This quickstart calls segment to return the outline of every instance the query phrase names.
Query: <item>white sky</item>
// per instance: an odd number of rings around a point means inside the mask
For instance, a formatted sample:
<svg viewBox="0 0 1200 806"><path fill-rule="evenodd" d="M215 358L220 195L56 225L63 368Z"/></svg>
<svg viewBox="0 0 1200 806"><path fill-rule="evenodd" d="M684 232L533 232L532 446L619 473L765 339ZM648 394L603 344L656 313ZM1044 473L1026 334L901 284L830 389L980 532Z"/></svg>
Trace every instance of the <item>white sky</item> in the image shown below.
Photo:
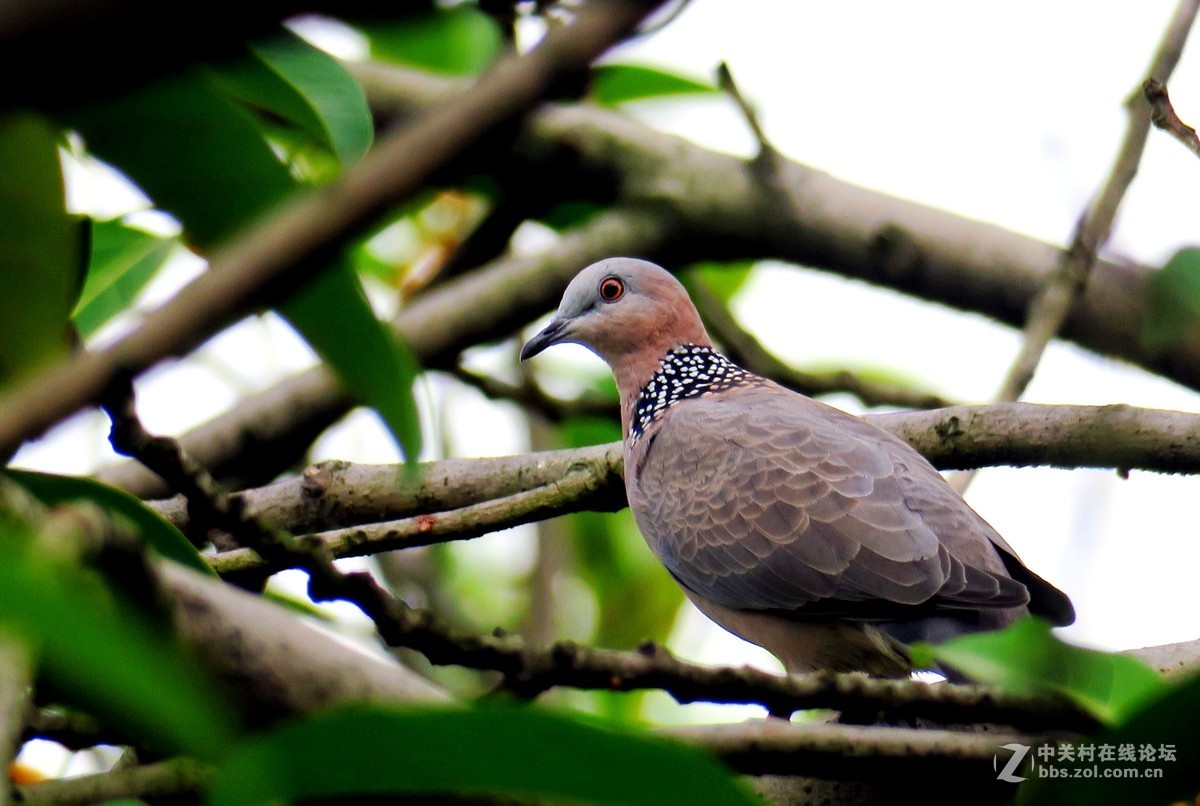
<svg viewBox="0 0 1200 806"><path fill-rule="evenodd" d="M767 134L783 153L847 180L990 222L1049 241L1063 243L1086 201L1103 180L1124 128L1123 99L1139 82L1173 6L1171 2L1014 2L1001 5L928 1L823 3L780 0L695 0L674 23L652 37L622 47L615 56L708 77L722 59L758 109ZM1125 481L1112 472L988 469L975 480L967 498L1016 548L1029 565L1072 595L1080 620L1062 633L1075 641L1105 648L1124 648L1200 638L1200 615L1193 594L1200 553L1196 532L1196 479L1135 472ZM1018 345L1015 332L984 320L816 272L768 265L735 301L738 315L772 350L801 366L834 364L888 366L956 399L984 401L994 393ZM258 320L216 339L198 359L158 369L140 384L143 416L150 428L173 434L201 421L242 395L312 362L311 354L278 322ZM1158 264L1180 246L1195 243L1200 210L1200 162L1164 134L1152 133L1143 166L1122 210L1111 252ZM1053 345L1025 399L1038 402L1115 403L1200 411L1200 395L1139 371L1065 345ZM463 456L525 451L523 431L510 409L488 405L472 392L428 390L429 406L455 422L452 450ZM726 99L641 103L629 111L648 123L716 149L749 155L754 147L744 124ZM65 472L88 472L109 456L102 417L77 417L19 455L22 464ZM684 655L706 660L777 667L768 655L722 632L697 614L683 618L672 645ZM396 452L372 415L363 414L356 427L322 438L317 455L360 461L394 461ZM462 545L461 556L517 571L532 558L529 528ZM1186 52L1169 89L1184 119L1200 121L1199 64L1193 48ZM121 209L129 199L111 200L109 185L81 175L72 198L81 209ZM161 281L149 299L160 299L196 268L190 266ZM431 436L444 426L440 413L425 424Z"/></svg>

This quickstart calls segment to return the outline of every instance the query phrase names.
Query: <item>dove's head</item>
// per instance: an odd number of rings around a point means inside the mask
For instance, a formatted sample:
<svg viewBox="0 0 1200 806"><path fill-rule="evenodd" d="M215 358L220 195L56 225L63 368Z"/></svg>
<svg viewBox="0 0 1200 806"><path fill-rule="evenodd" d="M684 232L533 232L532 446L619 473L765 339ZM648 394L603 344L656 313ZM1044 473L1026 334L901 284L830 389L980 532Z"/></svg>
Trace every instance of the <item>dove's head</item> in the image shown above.
<svg viewBox="0 0 1200 806"><path fill-rule="evenodd" d="M666 270L650 262L629 258L609 258L593 264L582 270L568 285L558 309L550 324L526 343L520 355L524 361L556 343L577 343L586 346L602 358L612 368L623 398L630 394L636 395L657 369L662 357L674 347L685 344L711 345L710 341L692 302L681 283Z"/></svg>
<svg viewBox="0 0 1200 806"><path fill-rule="evenodd" d="M657 351L653 357L656 361L668 350L682 344L711 344L700 319L682 284L666 270L648 261L629 258L609 258L593 264L582 270L569 284L552 322L525 345L521 354L522 361L557 343L577 343L586 346L615 368L615 363L632 354Z"/></svg>

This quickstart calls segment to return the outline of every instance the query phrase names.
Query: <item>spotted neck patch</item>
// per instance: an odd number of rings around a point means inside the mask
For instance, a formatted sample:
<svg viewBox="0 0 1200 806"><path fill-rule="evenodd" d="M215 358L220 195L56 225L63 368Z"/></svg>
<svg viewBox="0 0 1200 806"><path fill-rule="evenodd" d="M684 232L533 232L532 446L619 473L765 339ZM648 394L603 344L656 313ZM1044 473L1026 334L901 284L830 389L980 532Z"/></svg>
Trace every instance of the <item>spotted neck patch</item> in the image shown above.
<svg viewBox="0 0 1200 806"><path fill-rule="evenodd" d="M650 425L658 419L674 404L681 401L727 390L736 386L763 384L763 379L738 366L711 347L688 344L674 348L662 359L658 371L642 389L635 405L630 427L630 440L635 443Z"/></svg>

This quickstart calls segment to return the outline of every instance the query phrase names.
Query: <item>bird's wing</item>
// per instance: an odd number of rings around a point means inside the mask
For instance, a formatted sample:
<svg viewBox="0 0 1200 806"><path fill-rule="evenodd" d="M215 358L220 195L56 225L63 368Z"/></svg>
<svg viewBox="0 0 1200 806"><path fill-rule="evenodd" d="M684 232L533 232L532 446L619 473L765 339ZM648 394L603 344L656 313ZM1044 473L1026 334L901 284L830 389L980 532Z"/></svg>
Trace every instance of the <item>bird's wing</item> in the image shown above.
<svg viewBox="0 0 1200 806"><path fill-rule="evenodd" d="M732 608L773 610L884 620L945 611L1017 607L1029 602L1026 588L1009 577L988 536L991 528L962 501L927 462L905 443L865 421L781 389L769 387L689 400L674 406L636 454L629 489L635 517L659 558L684 585L701 596Z"/></svg>

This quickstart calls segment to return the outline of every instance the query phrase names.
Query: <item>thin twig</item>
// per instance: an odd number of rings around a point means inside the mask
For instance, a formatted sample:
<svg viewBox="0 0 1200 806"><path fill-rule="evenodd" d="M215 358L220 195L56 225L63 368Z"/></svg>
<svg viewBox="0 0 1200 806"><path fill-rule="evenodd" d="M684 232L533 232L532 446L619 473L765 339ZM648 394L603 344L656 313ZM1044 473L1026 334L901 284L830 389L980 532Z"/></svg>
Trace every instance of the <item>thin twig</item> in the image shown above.
<svg viewBox="0 0 1200 806"><path fill-rule="evenodd" d="M55 742L73 750L82 750L101 744L119 745L124 738L102 728L95 718L89 715L74 711L48 710L33 707L26 715L23 741L38 738Z"/></svg>
<svg viewBox="0 0 1200 806"><path fill-rule="evenodd" d="M757 159L768 159L773 157L778 153L766 136L757 114L736 83L726 62L722 61L718 66L716 74L718 86L728 95L738 108L754 136L759 148Z"/></svg>
<svg viewBox="0 0 1200 806"><path fill-rule="evenodd" d="M1151 106L1140 89L1126 100L1127 126L1125 136L1112 168L1101 190L1079 217L1070 247L1063 254L1058 265L1029 306L1021 347L995 397L997 402L1017 401L1029 385L1049 343L1062 329L1077 300L1083 293L1090 273L1100 251L1109 239L1121 201L1134 178L1147 140L1151 121ZM1165 82L1175 68L1200 5L1196 0L1181 0L1158 46L1148 71L1148 79ZM961 495L974 478L974 471L956 475L951 481Z"/></svg>
<svg viewBox="0 0 1200 806"><path fill-rule="evenodd" d="M1143 82L1143 92L1152 109L1151 121L1156 127L1170 134L1196 155L1200 157L1200 137L1195 129L1182 121L1176 112L1171 101L1165 84L1152 77Z"/></svg>
<svg viewBox="0 0 1200 806"><path fill-rule="evenodd" d="M609 399L593 394L585 394L573 399L564 399L549 394L530 378L522 384L512 384L487 375L478 374L456 364L449 372L459 380L477 389L489 398L509 401L536 412L553 423L576 417L595 417L619 421L619 407L616 399Z"/></svg>
<svg viewBox="0 0 1200 806"><path fill-rule="evenodd" d="M996 397L998 402L1016 401L1028 386L1047 344L1059 332L1075 301L1084 288L1087 278L1100 250L1108 240L1121 202L1137 171L1151 122L1151 106L1140 90L1127 99L1128 122L1125 136L1113 166L1101 190L1080 217L1070 246L1063 255L1057 269L1047 280L1041 291L1030 305L1022 347ZM1150 78L1164 83L1175 68L1200 4L1195 0L1181 0L1157 49L1148 72Z"/></svg>

